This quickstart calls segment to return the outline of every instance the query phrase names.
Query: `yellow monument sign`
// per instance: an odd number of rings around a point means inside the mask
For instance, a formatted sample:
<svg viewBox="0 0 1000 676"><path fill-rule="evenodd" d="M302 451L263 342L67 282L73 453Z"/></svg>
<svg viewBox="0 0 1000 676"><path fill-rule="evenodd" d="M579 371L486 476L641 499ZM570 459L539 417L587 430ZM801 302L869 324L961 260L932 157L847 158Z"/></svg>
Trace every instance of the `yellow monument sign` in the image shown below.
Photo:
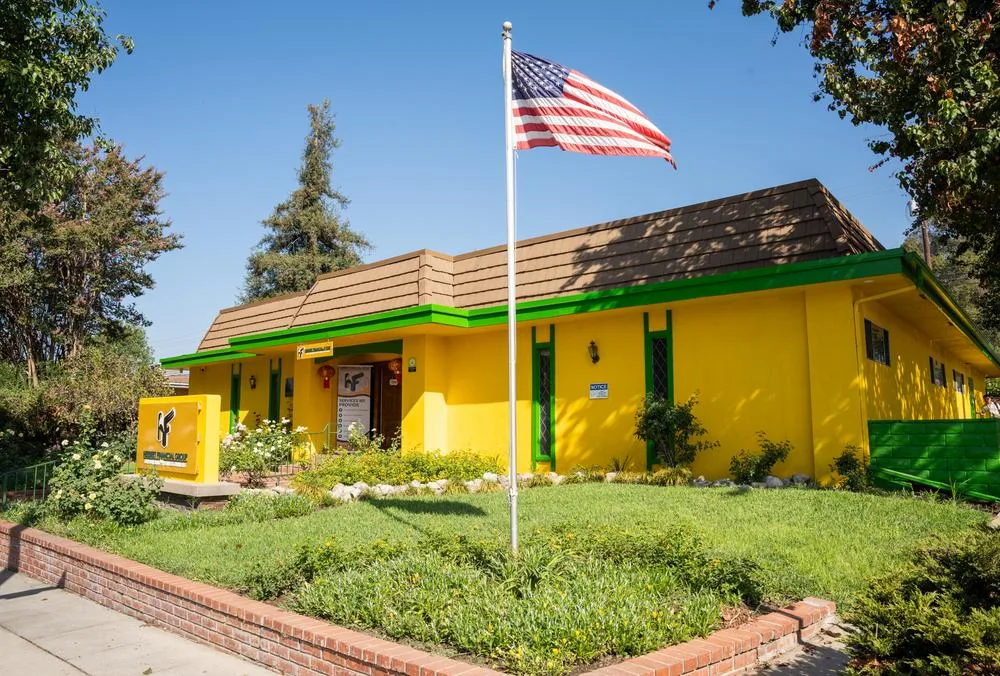
<svg viewBox="0 0 1000 676"><path fill-rule="evenodd" d="M164 479L174 479L200 483L216 483L219 479L219 435L220 395L190 395L184 396L139 399L137 465L138 471L154 469Z"/></svg>

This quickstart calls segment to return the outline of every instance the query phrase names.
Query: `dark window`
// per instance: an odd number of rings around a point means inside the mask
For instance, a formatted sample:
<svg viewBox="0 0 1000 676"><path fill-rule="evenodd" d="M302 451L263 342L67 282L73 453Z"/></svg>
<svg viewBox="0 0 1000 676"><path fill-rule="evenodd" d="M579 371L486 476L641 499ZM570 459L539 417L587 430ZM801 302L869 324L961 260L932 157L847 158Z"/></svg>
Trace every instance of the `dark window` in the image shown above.
<svg viewBox="0 0 1000 676"><path fill-rule="evenodd" d="M240 401L241 375L239 371L231 374L230 409L230 431L234 430L239 419Z"/></svg>
<svg viewBox="0 0 1000 676"><path fill-rule="evenodd" d="M959 393L964 393L964 374L960 373L953 369L953 383L955 391Z"/></svg>
<svg viewBox="0 0 1000 676"><path fill-rule="evenodd" d="M865 330L866 352L867 358L878 363L890 366L889 331L875 324L866 318L864 324Z"/></svg>
<svg viewBox="0 0 1000 676"><path fill-rule="evenodd" d="M932 383L941 387L946 387L946 368L944 363L937 362L933 357L930 357L930 374Z"/></svg>
<svg viewBox="0 0 1000 676"><path fill-rule="evenodd" d="M667 342L666 338L651 338L652 380L652 392L656 397L668 398L668 365Z"/></svg>
<svg viewBox="0 0 1000 676"><path fill-rule="evenodd" d="M273 421L277 421L281 418L280 411L280 372L275 371L270 373L269 384L268 419Z"/></svg>
<svg viewBox="0 0 1000 676"><path fill-rule="evenodd" d="M539 414L538 425L538 456L547 458L551 456L552 436L551 421L552 417L551 404L552 385L551 372L551 357L550 350L546 348L537 350L538 388L538 410Z"/></svg>

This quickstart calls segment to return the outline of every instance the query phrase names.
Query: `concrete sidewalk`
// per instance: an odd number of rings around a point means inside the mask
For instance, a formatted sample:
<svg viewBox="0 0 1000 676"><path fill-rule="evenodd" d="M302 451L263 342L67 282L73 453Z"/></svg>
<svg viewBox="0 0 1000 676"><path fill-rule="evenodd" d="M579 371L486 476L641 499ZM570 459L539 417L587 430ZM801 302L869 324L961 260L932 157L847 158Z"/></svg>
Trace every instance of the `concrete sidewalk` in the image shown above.
<svg viewBox="0 0 1000 676"><path fill-rule="evenodd" d="M226 654L105 608L83 598L49 585L9 571L0 571L0 653L3 657L3 673L37 676L129 676L158 675L186 676L205 675L234 676L273 676L273 672L238 657Z"/></svg>

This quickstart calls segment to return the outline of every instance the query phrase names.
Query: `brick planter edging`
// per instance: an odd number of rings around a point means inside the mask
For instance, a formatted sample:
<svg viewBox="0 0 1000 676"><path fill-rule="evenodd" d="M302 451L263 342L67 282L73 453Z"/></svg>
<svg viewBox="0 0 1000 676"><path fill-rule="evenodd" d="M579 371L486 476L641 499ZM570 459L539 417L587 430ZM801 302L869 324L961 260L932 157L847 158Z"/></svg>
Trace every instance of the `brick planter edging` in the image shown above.
<svg viewBox="0 0 1000 676"><path fill-rule="evenodd" d="M209 585L193 581L35 529L0 520L0 557L6 568L54 584L104 606L294 676L324 676L350 674L373 676L499 676L502 672L440 656L287 611ZM836 608L831 601L811 598L760 617L746 624L590 672L602 676L712 676L739 672L784 652L818 632L832 617Z"/></svg>

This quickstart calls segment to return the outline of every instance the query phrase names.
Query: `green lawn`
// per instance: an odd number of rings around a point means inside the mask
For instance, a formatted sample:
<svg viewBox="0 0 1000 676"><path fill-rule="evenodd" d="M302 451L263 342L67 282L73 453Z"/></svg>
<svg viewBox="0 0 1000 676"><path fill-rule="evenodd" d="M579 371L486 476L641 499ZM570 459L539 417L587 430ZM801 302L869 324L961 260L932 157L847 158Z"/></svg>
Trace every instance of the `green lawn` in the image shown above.
<svg viewBox="0 0 1000 676"><path fill-rule="evenodd" d="M479 657L514 673L561 674L603 657L635 655L707 632L718 626L722 610L740 603L779 602L810 595L833 599L845 607L869 577L893 571L920 540L954 534L986 519L985 513L952 502L815 490L748 491L599 484L523 490L520 501L523 555L519 563L502 557L508 531L506 493L377 499L303 514L275 520L273 511L251 501L239 509L218 513L172 514L127 531L79 519L66 526L43 522L41 526L180 575L278 600L295 609L340 623ZM311 571L302 579L296 571L304 567Z"/></svg>
<svg viewBox="0 0 1000 676"><path fill-rule="evenodd" d="M799 596L818 595L845 604L869 576L893 569L920 539L950 534L987 519L984 513L958 504L901 497L810 490L748 491L597 484L531 489L520 492L520 522L523 538L540 529L562 526L614 524L654 530L677 523L690 525L710 547L722 553L748 557L791 582L791 590ZM508 506L505 492L479 495L448 495L441 497L399 497L361 502L318 511L306 516L258 522L254 520L206 528L216 515L193 519L177 514L125 531L108 530L77 521L64 532L72 537L174 573L226 587L237 587L256 564L290 559L302 544L320 544L330 539L351 546L374 542L415 541L430 533L450 533L501 541L508 537Z"/></svg>

